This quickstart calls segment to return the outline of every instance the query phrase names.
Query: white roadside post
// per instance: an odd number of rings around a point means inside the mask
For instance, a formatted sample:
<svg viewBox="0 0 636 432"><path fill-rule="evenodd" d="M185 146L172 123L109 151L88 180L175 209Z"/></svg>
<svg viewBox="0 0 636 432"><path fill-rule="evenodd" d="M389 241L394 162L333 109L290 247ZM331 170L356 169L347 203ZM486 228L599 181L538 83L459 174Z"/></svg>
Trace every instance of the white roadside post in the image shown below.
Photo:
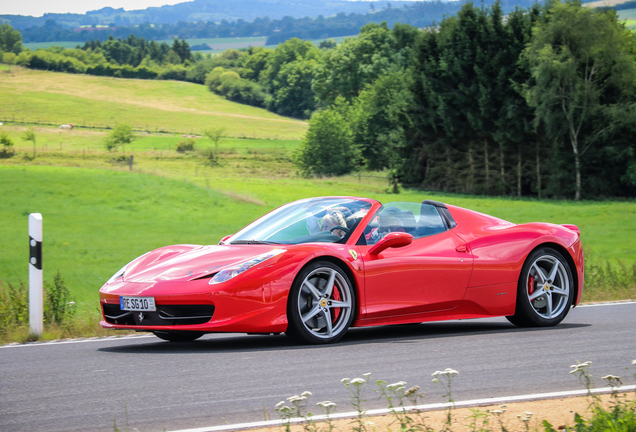
<svg viewBox="0 0 636 432"><path fill-rule="evenodd" d="M29 270L29 314L30 334L34 336L41 336L43 331L43 281L42 258L42 242L43 238L42 223L42 215L39 213L31 213L29 216L29 247L30 251Z"/></svg>

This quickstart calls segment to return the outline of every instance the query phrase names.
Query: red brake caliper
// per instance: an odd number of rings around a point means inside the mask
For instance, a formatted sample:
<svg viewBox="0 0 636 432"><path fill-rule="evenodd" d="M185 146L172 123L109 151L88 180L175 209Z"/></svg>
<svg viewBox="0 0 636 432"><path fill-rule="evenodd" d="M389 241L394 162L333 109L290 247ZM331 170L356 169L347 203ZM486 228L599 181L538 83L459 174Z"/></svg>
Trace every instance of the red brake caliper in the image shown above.
<svg viewBox="0 0 636 432"><path fill-rule="evenodd" d="M528 290L528 294L533 294L533 293L535 289L535 281L534 276L530 274L528 278L528 284L527 288Z"/></svg>
<svg viewBox="0 0 636 432"><path fill-rule="evenodd" d="M332 295L332 299L335 301L341 301L341 297L340 297L338 288L337 288L334 283L334 287ZM335 308L331 310L333 311L332 318L332 322L336 321L338 317L340 312L340 308Z"/></svg>

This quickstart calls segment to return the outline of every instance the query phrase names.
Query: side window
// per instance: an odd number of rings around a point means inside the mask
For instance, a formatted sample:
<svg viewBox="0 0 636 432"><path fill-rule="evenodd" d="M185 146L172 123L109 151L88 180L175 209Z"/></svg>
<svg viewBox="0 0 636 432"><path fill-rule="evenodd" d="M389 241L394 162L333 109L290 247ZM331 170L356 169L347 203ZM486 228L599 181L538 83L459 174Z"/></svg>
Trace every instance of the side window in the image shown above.
<svg viewBox="0 0 636 432"><path fill-rule="evenodd" d="M446 227L436 207L429 204L421 204L420 215L418 223L418 237L423 237L439 233L445 231Z"/></svg>
<svg viewBox="0 0 636 432"><path fill-rule="evenodd" d="M424 204L401 202L393 202L385 205L379 209L377 213L364 231L363 237L359 240L358 244L362 244L373 245L387 234L391 232L405 232L411 234L415 238L420 238L436 234L445 231L446 227L436 207L429 204Z"/></svg>

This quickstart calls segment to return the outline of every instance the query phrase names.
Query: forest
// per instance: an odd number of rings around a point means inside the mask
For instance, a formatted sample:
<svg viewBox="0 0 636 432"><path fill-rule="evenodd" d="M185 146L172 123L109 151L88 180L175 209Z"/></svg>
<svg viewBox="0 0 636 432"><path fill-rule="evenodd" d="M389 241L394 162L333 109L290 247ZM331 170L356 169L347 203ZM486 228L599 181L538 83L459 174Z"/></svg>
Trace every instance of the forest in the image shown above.
<svg viewBox="0 0 636 432"><path fill-rule="evenodd" d="M584 8L580 3L556 1L517 9L505 15L500 2L487 7L466 2L457 14L444 18L438 25L422 29L406 24L369 23L357 35L338 44L326 40L318 46L294 37L272 49L262 47L227 51L217 55L192 54L185 40L175 38L171 46L133 36L123 39L94 40L76 49L54 48L21 52L1 46L4 61L32 68L123 77L182 80L205 84L211 91L235 101L262 107L286 116L309 119L309 130L294 161L303 175L341 175L363 170L387 170L397 192L400 185L467 194L595 199L636 196L636 38L618 19L614 10Z"/></svg>

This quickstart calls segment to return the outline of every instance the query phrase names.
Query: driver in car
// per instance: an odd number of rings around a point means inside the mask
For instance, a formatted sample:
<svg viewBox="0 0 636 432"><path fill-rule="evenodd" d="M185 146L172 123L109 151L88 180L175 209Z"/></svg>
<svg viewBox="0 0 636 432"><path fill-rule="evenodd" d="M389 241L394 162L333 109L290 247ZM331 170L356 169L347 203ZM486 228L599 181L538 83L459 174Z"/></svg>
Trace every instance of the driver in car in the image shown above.
<svg viewBox="0 0 636 432"><path fill-rule="evenodd" d="M331 209L327 210L327 214L322 218L321 223L320 231L330 231L334 234L342 238L346 235L345 231L340 229L332 229L337 226L347 227L344 216L341 211Z"/></svg>

